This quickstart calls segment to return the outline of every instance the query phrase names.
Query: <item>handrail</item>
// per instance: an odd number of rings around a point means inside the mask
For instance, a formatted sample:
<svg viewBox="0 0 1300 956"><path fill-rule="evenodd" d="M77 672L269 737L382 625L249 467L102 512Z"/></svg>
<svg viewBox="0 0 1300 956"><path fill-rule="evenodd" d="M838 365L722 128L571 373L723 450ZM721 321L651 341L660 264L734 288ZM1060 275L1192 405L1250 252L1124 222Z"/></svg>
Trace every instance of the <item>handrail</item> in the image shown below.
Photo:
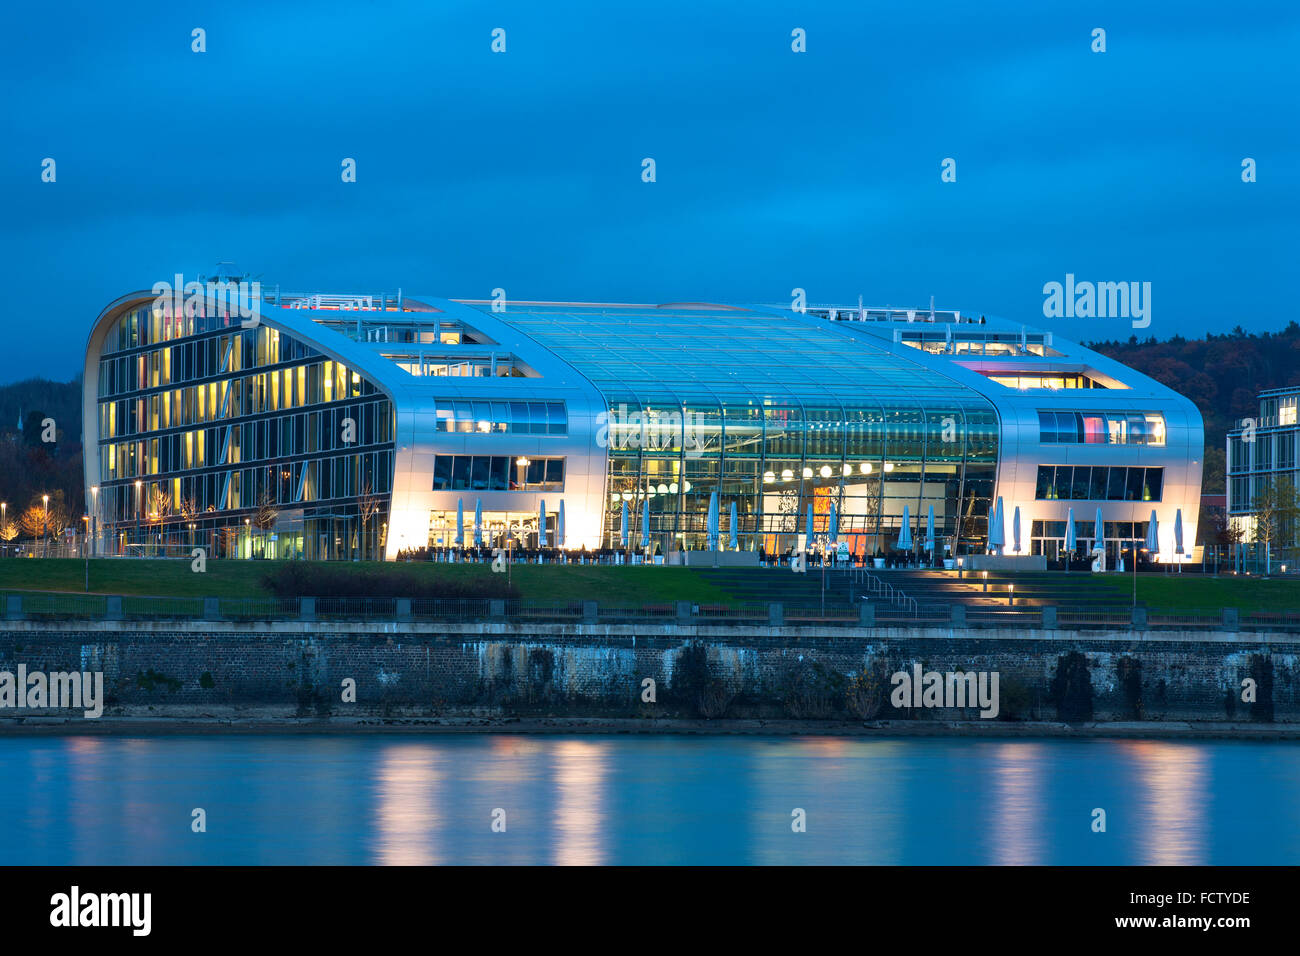
<svg viewBox="0 0 1300 956"><path fill-rule="evenodd" d="M919 607L916 600L903 592L892 584L884 581L871 574L864 569L855 569L855 573L859 576L859 581L865 581L871 594L880 594L884 600L891 605L911 610L913 616L919 616Z"/></svg>

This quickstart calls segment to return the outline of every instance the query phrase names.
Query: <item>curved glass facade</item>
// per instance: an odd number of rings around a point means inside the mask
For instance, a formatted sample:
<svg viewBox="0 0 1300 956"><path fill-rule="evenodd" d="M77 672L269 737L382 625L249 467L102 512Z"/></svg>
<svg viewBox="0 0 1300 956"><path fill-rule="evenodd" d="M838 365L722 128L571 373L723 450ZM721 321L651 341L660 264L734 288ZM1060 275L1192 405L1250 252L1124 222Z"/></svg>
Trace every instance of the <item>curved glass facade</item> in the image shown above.
<svg viewBox="0 0 1300 956"><path fill-rule="evenodd" d="M380 554L393 472L393 409L390 401L366 378L289 335L263 325L245 329L230 315L166 316L150 305L127 310L108 330L98 364L99 508L105 539L116 554L202 546L212 555L322 558Z"/></svg>
<svg viewBox="0 0 1300 956"><path fill-rule="evenodd" d="M638 547L646 530L652 547L664 550L705 548L707 515L712 492L718 491L720 533L724 544L731 536L730 507L737 509L736 536L741 548L783 553L802 544L810 505L815 536L826 533L834 506L838 539L859 555L893 548L907 507L914 537L923 539L927 512L933 505L939 550L984 540L997 463L999 420L990 402L969 388L831 324L787 313L714 306L623 307L511 306L500 319L530 336L584 375L603 395L608 407L597 441L609 451L602 543L619 548L625 506L631 547Z"/></svg>

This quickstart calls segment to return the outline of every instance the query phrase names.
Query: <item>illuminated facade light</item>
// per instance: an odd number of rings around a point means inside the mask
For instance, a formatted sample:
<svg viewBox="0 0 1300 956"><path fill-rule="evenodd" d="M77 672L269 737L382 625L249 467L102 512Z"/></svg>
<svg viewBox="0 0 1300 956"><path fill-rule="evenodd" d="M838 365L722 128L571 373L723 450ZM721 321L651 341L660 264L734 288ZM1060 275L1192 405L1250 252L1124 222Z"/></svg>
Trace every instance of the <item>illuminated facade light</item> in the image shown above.
<svg viewBox="0 0 1300 956"><path fill-rule="evenodd" d="M806 509L836 505L839 531L858 555L891 548L904 505L934 502L937 534L957 552L978 548L981 529L961 516L986 514L999 495L1021 507L1026 552L1037 553L1077 498L1041 500L1033 492L1041 466L1067 467L1081 495L1096 495L1098 468L1163 468L1160 500L1102 500L1106 522L1130 529L1156 509L1163 529L1181 507L1186 539L1195 541L1203 426L1191 402L1103 356L1012 322L972 323L954 312L911 323L900 310L790 310L697 304L519 303L500 313L487 301L367 294L266 294L248 326L227 315L165 316L143 290L114 301L94 322L86 360L86 487L97 486L99 535L117 549L137 543L137 516L150 516L164 536L183 526L180 505L194 518L196 538L223 546L223 529L243 530L263 507L274 511L273 534L254 534L238 548L275 548L273 557L395 557L400 547L443 546L460 506L469 521L480 504L486 527L535 535L540 503L551 516L565 502L567 547L618 548L623 505L654 497L654 547L704 547L703 518L716 489L722 514L736 508L740 547L782 554L797 546ZM1082 439L1068 448L1058 441L1068 420Z"/></svg>

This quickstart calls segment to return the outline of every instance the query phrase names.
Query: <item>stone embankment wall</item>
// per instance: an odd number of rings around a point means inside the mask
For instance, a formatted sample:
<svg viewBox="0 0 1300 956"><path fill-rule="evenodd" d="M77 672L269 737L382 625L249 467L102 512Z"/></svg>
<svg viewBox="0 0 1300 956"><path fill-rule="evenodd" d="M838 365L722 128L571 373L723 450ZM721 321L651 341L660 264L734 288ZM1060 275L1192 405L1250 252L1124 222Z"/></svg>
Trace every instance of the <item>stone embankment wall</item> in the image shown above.
<svg viewBox="0 0 1300 956"><path fill-rule="evenodd" d="M166 714L170 708L284 708L285 715L534 716L952 720L977 717L976 708L896 710L891 704L889 675L897 671L998 672L1000 720L1131 720L1300 722L1297 676L1300 639L1293 635L1242 632L989 630L949 628L859 628L492 624L65 622L10 621L0 624L0 671L104 671L108 715ZM348 680L355 682L355 702L343 701ZM0 720L22 715L13 709L0 709ZM1254 701L1242 699L1252 685Z"/></svg>

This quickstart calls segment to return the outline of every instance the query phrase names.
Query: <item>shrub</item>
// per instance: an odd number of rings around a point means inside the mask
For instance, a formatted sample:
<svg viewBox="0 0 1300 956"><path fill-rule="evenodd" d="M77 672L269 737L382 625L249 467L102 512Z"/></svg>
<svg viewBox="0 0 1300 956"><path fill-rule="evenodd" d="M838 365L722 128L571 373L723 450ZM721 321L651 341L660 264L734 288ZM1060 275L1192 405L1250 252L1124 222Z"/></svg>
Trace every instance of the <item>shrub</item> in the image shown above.
<svg viewBox="0 0 1300 956"><path fill-rule="evenodd" d="M886 683L883 664L873 659L864 666L862 672L849 678L847 684L845 694L845 708L854 718L865 721L873 719L879 714L886 696Z"/></svg>
<svg viewBox="0 0 1300 956"><path fill-rule="evenodd" d="M1117 674L1120 688L1124 698L1126 719L1143 720L1144 710L1142 695L1141 661L1125 655L1118 661Z"/></svg>
<svg viewBox="0 0 1300 956"><path fill-rule="evenodd" d="M1059 720L1069 723L1089 721L1093 719L1092 686L1088 660L1085 655L1076 650L1059 657L1057 672L1051 683L1051 692L1057 708Z"/></svg>
<svg viewBox="0 0 1300 956"><path fill-rule="evenodd" d="M1034 694L1026 683L1009 674L1004 673L1000 675L999 690L999 707L998 720L1013 721L1027 719L1033 717L1034 701Z"/></svg>
<svg viewBox="0 0 1300 956"><path fill-rule="evenodd" d="M709 664L707 650L704 645L692 643L683 648L675 661L670 691L672 698L680 704L693 709L698 716L708 719L717 719L723 717L736 695L729 685L715 674Z"/></svg>
<svg viewBox="0 0 1300 956"><path fill-rule="evenodd" d="M1251 717L1255 721L1271 722L1274 718L1273 691L1273 663L1270 656L1255 654L1250 657L1250 675L1256 682L1256 701L1249 706Z"/></svg>
<svg viewBox="0 0 1300 956"><path fill-rule="evenodd" d="M184 684L181 680L167 676L150 668L143 672L137 672L136 679L137 686L146 691L151 692L160 687L166 687L169 693L173 693L181 689Z"/></svg>
<svg viewBox="0 0 1300 956"><path fill-rule="evenodd" d="M788 680L788 689L783 703L787 712L794 719L828 719L835 716L841 702L845 700L845 677L819 663L804 661L794 668Z"/></svg>
<svg viewBox="0 0 1300 956"><path fill-rule="evenodd" d="M503 576L490 574L449 577L429 573L429 569L416 565L376 565L357 567L342 563L293 561L279 564L265 579L266 587L279 597L393 597L456 600L511 599L519 597L518 590L508 585Z"/></svg>

